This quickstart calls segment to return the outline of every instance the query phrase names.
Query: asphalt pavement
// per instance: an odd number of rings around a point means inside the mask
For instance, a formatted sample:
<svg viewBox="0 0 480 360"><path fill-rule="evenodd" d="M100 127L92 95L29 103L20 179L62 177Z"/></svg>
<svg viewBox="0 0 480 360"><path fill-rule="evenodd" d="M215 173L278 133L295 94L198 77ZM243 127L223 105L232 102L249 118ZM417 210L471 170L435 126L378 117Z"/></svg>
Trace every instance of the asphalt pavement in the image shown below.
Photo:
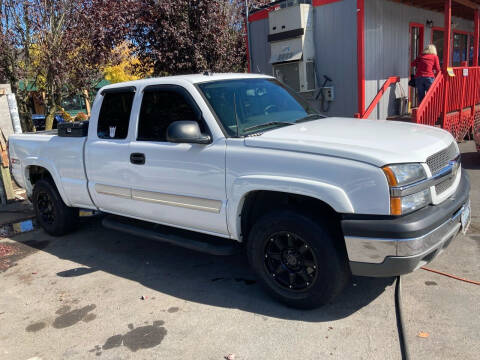
<svg viewBox="0 0 480 360"><path fill-rule="evenodd" d="M229 355L236 360L253 359L401 359L394 304L394 278L379 279L355 277L345 291L334 303L312 311L301 311L287 308L268 297L249 270L243 254L226 257L215 257L103 229L98 218L84 218L77 232L57 239L37 230L0 239L0 359L222 359ZM412 359L478 359L480 352L480 287L422 270L403 276L403 301L407 341ZM472 141L461 144L464 168L471 176L472 225L466 236L460 236L428 266L435 269L480 282L480 154L476 153Z"/></svg>

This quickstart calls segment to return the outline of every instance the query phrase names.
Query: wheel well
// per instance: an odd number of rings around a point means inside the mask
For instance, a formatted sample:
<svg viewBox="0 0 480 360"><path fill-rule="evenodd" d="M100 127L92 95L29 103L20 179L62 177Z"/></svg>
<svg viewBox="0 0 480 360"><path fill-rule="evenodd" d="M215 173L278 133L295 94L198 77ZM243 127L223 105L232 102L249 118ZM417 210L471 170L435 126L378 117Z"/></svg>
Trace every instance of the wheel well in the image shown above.
<svg viewBox="0 0 480 360"><path fill-rule="evenodd" d="M30 182L32 189L37 181L43 179L47 180L51 182L54 184L53 178L49 171L43 167L32 165L34 166L29 166L27 172L28 177L28 181Z"/></svg>
<svg viewBox="0 0 480 360"><path fill-rule="evenodd" d="M298 211L315 219L329 220L327 221L331 226L331 230L338 234L342 234L340 222L341 216L328 204L318 199L307 196L280 192L268 191L254 191L246 195L241 212L241 234L245 242L248 238L249 232L256 220L268 212L282 208L289 208ZM341 249L346 251L344 241L341 241Z"/></svg>

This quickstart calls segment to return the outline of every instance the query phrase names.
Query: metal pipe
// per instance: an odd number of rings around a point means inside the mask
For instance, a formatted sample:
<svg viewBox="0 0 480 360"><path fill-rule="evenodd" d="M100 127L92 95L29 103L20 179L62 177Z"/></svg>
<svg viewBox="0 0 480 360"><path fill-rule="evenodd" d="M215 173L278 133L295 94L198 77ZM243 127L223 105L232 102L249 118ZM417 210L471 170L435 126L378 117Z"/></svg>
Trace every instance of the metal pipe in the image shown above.
<svg viewBox="0 0 480 360"><path fill-rule="evenodd" d="M451 0L445 0L444 9L444 29L445 27L444 36L444 54L443 69L445 78L444 85L443 109L442 116L442 128L445 128L446 119L447 111L448 98L449 76L447 73L447 68L449 67L450 51L451 24Z"/></svg>
<svg viewBox="0 0 480 360"><path fill-rule="evenodd" d="M473 61L473 66L478 66L479 45L480 37L480 32L479 11L477 8L474 12L474 40Z"/></svg>
<svg viewBox="0 0 480 360"><path fill-rule="evenodd" d="M450 56L450 48L451 26L451 0L445 0L444 17L444 26L445 30L444 35L444 59L443 64L444 70L445 72L448 66L449 68Z"/></svg>
<svg viewBox="0 0 480 360"><path fill-rule="evenodd" d="M364 26L364 0L357 0L357 67L358 105L358 114L360 118L364 115L365 111L365 49Z"/></svg>
<svg viewBox="0 0 480 360"><path fill-rule="evenodd" d="M248 71L250 74L251 70L251 56L250 51L251 47L250 38L250 34L249 27L250 29L249 18L249 9L248 0L245 0L245 19L246 35L247 39L246 43L247 49L246 48L247 55Z"/></svg>

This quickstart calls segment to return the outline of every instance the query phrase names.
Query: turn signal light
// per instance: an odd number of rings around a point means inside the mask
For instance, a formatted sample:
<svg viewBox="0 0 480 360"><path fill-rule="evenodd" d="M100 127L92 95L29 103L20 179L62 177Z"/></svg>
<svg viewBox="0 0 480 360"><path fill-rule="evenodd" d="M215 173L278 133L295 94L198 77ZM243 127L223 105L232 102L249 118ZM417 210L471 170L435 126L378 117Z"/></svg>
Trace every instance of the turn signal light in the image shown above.
<svg viewBox="0 0 480 360"><path fill-rule="evenodd" d="M390 200L390 211L391 215L402 215L402 205L401 198L397 197L391 197Z"/></svg>
<svg viewBox="0 0 480 360"><path fill-rule="evenodd" d="M384 172L387 178L387 180L390 186L393 187L398 185L397 179L396 178L391 168L389 167L383 167L382 169Z"/></svg>

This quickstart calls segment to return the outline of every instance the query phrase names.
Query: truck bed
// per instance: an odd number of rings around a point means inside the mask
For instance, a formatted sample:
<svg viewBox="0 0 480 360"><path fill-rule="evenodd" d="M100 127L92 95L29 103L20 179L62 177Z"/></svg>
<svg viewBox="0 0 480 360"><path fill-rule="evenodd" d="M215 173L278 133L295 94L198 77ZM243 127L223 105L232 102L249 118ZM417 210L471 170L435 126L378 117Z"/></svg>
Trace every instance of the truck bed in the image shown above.
<svg viewBox="0 0 480 360"><path fill-rule="evenodd" d="M70 206L80 207L95 208L87 189L87 181L84 164L84 148L87 137L61 137L56 134L56 130L36 133L19 134L10 136L9 141L10 156L20 161L16 164L12 164L12 173L17 183L26 189L30 196L32 190L27 177L29 166L42 166L49 170L56 181L60 193L66 204Z"/></svg>

